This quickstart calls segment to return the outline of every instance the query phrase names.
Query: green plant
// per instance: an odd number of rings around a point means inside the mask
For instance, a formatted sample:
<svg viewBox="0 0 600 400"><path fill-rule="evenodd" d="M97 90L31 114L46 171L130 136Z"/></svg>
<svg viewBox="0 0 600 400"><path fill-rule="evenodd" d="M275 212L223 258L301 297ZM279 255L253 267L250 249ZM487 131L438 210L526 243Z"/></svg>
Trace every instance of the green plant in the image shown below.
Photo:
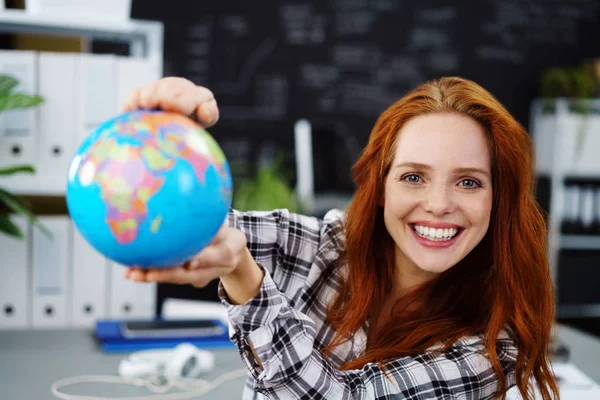
<svg viewBox="0 0 600 400"><path fill-rule="evenodd" d="M592 98L596 92L598 84L593 74L584 66L578 67L555 67L549 68L542 73L540 81L540 90L542 97L549 99L563 97L576 100Z"/></svg>
<svg viewBox="0 0 600 400"><path fill-rule="evenodd" d="M50 231L40 223L31 210L31 204L21 197L13 194L7 190L0 187L0 231L10 236L19 238L23 238L23 233L15 223L10 218L11 214L17 214L24 215L33 224L50 237ZM0 113L8 110L19 109L34 107L42 103L44 100L40 95L31 95L14 91L19 82L13 77L6 75L0 75ZM34 167L30 165L15 165L0 168L0 177L21 173L35 173Z"/></svg>
<svg viewBox="0 0 600 400"><path fill-rule="evenodd" d="M587 128L588 116L593 111L592 102L589 100L594 97L598 91L599 84L593 72L586 65L574 67L554 67L546 69L541 75L540 80L540 93L543 99L543 111L551 113L555 111L555 98L567 98L569 101L569 109L582 115L582 122L578 132L575 152L578 156L583 149Z"/></svg>
<svg viewBox="0 0 600 400"><path fill-rule="evenodd" d="M239 210L245 211L250 210L269 210L281 208L285 208L292 212L301 212L300 204L288 182L281 172L284 158L280 155L272 162L268 164L259 166L256 175L249 179L242 180L237 189L234 190L233 207ZM238 166L241 171L243 166Z"/></svg>

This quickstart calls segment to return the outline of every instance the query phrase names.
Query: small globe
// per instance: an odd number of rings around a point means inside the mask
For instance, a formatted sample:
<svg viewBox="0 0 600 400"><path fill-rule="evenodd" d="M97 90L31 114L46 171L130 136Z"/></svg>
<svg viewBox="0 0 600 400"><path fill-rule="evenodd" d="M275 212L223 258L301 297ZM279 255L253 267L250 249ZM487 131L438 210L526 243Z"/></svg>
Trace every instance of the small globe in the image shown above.
<svg viewBox="0 0 600 400"><path fill-rule="evenodd" d="M179 114L153 110L136 110L118 116L102 124L93 131L80 146L69 167L66 194L68 211L78 231L94 248L107 258L120 264L145 268L162 268L180 265L201 251L213 238L224 222L231 204L232 180L229 165L221 149L209 133L189 118Z"/></svg>

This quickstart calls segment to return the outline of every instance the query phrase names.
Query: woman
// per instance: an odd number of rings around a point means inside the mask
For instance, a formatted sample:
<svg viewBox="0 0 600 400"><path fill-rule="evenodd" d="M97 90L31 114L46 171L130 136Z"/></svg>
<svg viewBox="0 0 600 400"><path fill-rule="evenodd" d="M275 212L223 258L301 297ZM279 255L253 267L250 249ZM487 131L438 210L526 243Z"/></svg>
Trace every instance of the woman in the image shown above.
<svg viewBox="0 0 600 400"><path fill-rule="evenodd" d="M248 367L250 376L244 397L339 399L428 398L502 398L508 388L516 385L524 398L534 398L528 391L533 381L544 399L558 396L557 386L549 368L548 352L554 313L553 289L546 256L545 222L532 193L533 158L530 137L493 96L475 83L459 78L446 78L421 85L385 110L375 124L368 143L353 170L358 187L347 213L332 211L322 220L281 211L244 213L233 210L212 244L183 266L162 270L128 269L124 274L133 281L187 283L200 287L220 277L219 294L228 311L233 330L232 337ZM124 109L160 107L193 116L208 127L218 120L218 109L211 92L180 78L166 78L134 92Z"/></svg>

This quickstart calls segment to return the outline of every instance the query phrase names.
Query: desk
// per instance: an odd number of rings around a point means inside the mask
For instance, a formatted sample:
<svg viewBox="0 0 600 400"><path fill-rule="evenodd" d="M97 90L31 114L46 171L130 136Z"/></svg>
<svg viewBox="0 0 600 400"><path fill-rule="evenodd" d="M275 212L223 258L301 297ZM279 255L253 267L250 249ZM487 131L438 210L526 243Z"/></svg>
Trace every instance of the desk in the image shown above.
<svg viewBox="0 0 600 400"><path fill-rule="evenodd" d="M115 375L120 361L125 354L104 354L99 351L92 333L88 331L78 330L56 330L54 331L24 331L0 332L0 395L1 399L28 400L50 400L55 398L50 391L51 384L60 379L72 376L94 374ZM596 382L600 384L600 340L592 336L562 325L558 331L560 339L570 348L570 361ZM139 396L149 394L147 390L121 385L91 384L85 386L75 385L66 389L71 393L116 397ZM239 378L225 383L201 398L203 400L217 399L222 400L240 399L245 378ZM224 350L216 350L217 368L208 378L217 376L224 372L239 369L243 366L236 348Z"/></svg>
<svg viewBox="0 0 600 400"><path fill-rule="evenodd" d="M55 381L73 376L86 375L117 375L119 362L127 353L107 354L101 352L91 331L79 330L51 330L46 331L22 331L0 332L0 398L15 400L47 400L56 399L49 390ZM95 384L69 386L63 391L70 394L93 395L111 397L124 397L148 395L153 394L146 389L125 385ZM216 349L216 370L205 378L208 380L222 373L244 368L237 349L232 347L231 349ZM204 400L218 399L224 400L241 398L245 378L243 377L225 383L198 399Z"/></svg>
<svg viewBox="0 0 600 400"><path fill-rule="evenodd" d="M576 329L561 325L558 329L559 337L567 346L570 351L570 355L569 362L573 364L598 384L600 385L600 340L596 337Z"/></svg>

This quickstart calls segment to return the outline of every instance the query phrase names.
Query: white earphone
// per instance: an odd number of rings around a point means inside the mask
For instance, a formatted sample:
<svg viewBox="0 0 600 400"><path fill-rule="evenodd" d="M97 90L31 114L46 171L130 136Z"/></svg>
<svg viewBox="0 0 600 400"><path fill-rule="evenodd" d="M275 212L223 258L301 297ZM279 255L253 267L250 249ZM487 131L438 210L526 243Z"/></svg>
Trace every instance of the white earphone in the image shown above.
<svg viewBox="0 0 600 400"><path fill-rule="evenodd" d="M172 349L148 350L134 352L120 362L118 370L119 376L82 376L63 379L54 383L51 388L52 393L55 397L66 400L107 400L115 398L103 397L74 395L65 393L60 389L74 384L89 383L96 383L127 384L145 387L154 393L162 393L159 395L142 396L127 398L131 400L154 400L159 398L163 400L181 400L195 398L204 394L218 386L224 382L242 377L248 372L245 368L225 373L209 382L198 378L203 374L212 371L215 365L215 355L211 352L199 349L190 343L183 343ZM178 393L167 393L173 386L183 391Z"/></svg>
<svg viewBox="0 0 600 400"><path fill-rule="evenodd" d="M168 379L189 379L198 378L201 374L209 372L214 368L215 362L214 354L205 350L201 350L194 346L188 343L182 343L173 349L157 350L147 350L135 352L120 362L118 371L120 376L128 378L145 378L150 377L163 376Z"/></svg>

